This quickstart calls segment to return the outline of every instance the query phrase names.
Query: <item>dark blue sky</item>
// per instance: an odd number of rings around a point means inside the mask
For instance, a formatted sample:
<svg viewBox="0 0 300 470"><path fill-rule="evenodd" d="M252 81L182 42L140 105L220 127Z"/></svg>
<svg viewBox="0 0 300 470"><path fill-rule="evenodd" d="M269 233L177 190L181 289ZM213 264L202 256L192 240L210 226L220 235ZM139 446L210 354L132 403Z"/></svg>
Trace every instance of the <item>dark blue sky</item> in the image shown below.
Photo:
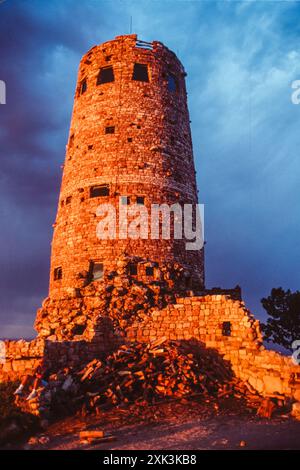
<svg viewBox="0 0 300 470"><path fill-rule="evenodd" d="M260 298L276 285L299 290L300 236L299 186L300 182L300 107L291 103L291 82L300 78L300 2L242 1L133 1L25 0L8 0L0 2L0 80L5 80L7 87L7 105L0 105L0 208L1 220L0 243L0 336L30 336L36 309L47 294L50 244L60 184L61 172L69 126L78 65L82 55L94 45L129 32L130 16L133 16L133 31L143 40L161 40L180 57L188 73L187 82L195 158L201 202L205 204L206 270L208 286L232 287L241 284L246 304L261 318Z"/></svg>

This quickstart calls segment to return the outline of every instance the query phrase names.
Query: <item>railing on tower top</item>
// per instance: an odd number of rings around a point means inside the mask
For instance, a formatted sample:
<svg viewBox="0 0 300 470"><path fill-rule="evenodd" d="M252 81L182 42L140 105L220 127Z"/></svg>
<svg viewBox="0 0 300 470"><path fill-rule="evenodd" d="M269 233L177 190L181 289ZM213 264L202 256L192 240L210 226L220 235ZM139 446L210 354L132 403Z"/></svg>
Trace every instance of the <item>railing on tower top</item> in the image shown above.
<svg viewBox="0 0 300 470"><path fill-rule="evenodd" d="M137 40L136 43L136 47L141 48L147 49L149 50L153 50L153 45L152 43L140 40Z"/></svg>

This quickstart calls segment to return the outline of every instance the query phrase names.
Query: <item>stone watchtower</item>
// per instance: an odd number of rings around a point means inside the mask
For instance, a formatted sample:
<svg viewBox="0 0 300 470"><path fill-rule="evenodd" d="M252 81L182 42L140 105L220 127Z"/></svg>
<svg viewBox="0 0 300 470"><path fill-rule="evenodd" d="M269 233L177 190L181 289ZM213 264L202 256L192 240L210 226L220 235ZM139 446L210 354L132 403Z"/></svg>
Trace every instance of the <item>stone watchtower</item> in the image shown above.
<svg viewBox="0 0 300 470"><path fill-rule="evenodd" d="M57 326L70 310L83 309L84 298L91 295L95 283L105 280L105 273L114 272L125 258L129 263L127 272L135 281L147 285L172 276L166 272L174 266L180 266L185 276L186 289L200 290L204 288L204 272L203 249L187 250L185 239L174 239L172 230L170 239L151 239L121 237L106 239L98 239L96 231L98 222L97 209L101 204L110 204L116 208L116 223L118 223L120 206L129 210L132 205L144 206L150 214L152 204L190 204L194 206L198 202L186 89L184 68L173 52L159 42L146 43L138 40L136 35L126 35L92 48L82 59L80 63L71 124L67 147L58 209L54 229L52 248L49 297L38 315L36 328L46 336L57 333ZM49 302L56 302L55 307L49 309ZM74 307L75 298L79 303Z"/></svg>

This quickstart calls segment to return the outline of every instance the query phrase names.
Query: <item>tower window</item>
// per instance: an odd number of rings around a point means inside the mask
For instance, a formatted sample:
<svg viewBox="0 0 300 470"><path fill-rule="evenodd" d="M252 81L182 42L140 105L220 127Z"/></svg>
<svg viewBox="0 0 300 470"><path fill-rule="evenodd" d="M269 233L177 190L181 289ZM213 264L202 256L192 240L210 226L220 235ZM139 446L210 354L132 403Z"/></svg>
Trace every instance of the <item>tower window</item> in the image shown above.
<svg viewBox="0 0 300 470"><path fill-rule="evenodd" d="M153 276L154 272L154 268L150 266L147 266L146 269L146 275L149 276Z"/></svg>
<svg viewBox="0 0 300 470"><path fill-rule="evenodd" d="M133 80L147 82L149 82L148 72L148 68L147 65L143 64L135 63L134 65L133 76Z"/></svg>
<svg viewBox="0 0 300 470"><path fill-rule="evenodd" d="M129 267L130 276L131 275L136 276L138 274L137 265L133 264L132 263Z"/></svg>
<svg viewBox="0 0 300 470"><path fill-rule="evenodd" d="M124 205L129 205L130 203L130 197L126 196L121 196L121 204Z"/></svg>
<svg viewBox="0 0 300 470"><path fill-rule="evenodd" d="M62 267L58 267L54 269L54 278L55 282L57 280L61 280L62 278Z"/></svg>
<svg viewBox="0 0 300 470"><path fill-rule="evenodd" d="M90 188L90 198L99 197L109 196L109 185L100 185L98 186L94 186Z"/></svg>
<svg viewBox="0 0 300 470"><path fill-rule="evenodd" d="M136 203L139 205L144 205L145 200L144 196L137 196L136 199Z"/></svg>
<svg viewBox="0 0 300 470"><path fill-rule="evenodd" d="M86 92L87 88L87 82L85 78L81 83L80 88L80 94L82 94Z"/></svg>
<svg viewBox="0 0 300 470"><path fill-rule="evenodd" d="M133 140L131 137L128 137L127 140L130 144Z"/></svg>
<svg viewBox="0 0 300 470"><path fill-rule="evenodd" d="M225 336L231 336L231 322L227 321L222 323L222 335Z"/></svg>
<svg viewBox="0 0 300 470"><path fill-rule="evenodd" d="M168 77L168 90L172 92L176 92L178 88L178 85L177 80L173 74L169 74Z"/></svg>
<svg viewBox="0 0 300 470"><path fill-rule="evenodd" d="M66 199L66 205L71 203L72 197L70 196L69 195Z"/></svg>
<svg viewBox="0 0 300 470"><path fill-rule="evenodd" d="M79 336L83 335L86 329L87 325L85 324L81 325L75 325L72 330L72 333L75 335L81 335Z"/></svg>
<svg viewBox="0 0 300 470"><path fill-rule="evenodd" d="M109 126L105 127L105 134L114 134L115 132L115 126Z"/></svg>
<svg viewBox="0 0 300 470"><path fill-rule="evenodd" d="M114 76L113 67L110 66L110 67L101 68L98 75L97 80L97 85L98 85L115 81L114 80Z"/></svg>
<svg viewBox="0 0 300 470"><path fill-rule="evenodd" d="M99 262L91 262L90 269L90 273L91 281L102 279L104 274L104 267L103 263Z"/></svg>

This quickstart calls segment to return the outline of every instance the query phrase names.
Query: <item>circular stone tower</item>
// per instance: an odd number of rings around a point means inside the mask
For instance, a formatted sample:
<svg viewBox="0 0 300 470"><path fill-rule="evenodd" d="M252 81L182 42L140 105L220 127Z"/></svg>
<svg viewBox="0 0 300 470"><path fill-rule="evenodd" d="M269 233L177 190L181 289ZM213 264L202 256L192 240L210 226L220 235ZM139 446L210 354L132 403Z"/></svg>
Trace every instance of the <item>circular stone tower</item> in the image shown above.
<svg viewBox="0 0 300 470"><path fill-rule="evenodd" d="M113 40L92 48L82 59L80 64L72 118L52 247L50 286L50 295L60 296L65 288L77 287L78 277L84 273L94 278L100 277L105 269L112 269L117 259L124 253L155 263L178 262L190 272L191 285L204 288L203 250L186 250L186 239L179 239L163 237L153 238L151 231L151 208L153 204L181 204L197 204L197 193L188 108L187 103L184 68L173 52L159 42L147 43L139 41L136 35L118 36ZM129 211L132 204L144 205L149 215L149 234L147 238L133 239L117 231L114 238L99 239L96 232L99 219L96 213L98 205L111 204L116 209L116 224L118 225L120 212L125 204ZM144 263L135 268L135 275L145 276ZM148 272L150 277L153 273L150 268Z"/></svg>
<svg viewBox="0 0 300 470"><path fill-rule="evenodd" d="M115 269L117 261L123 255L135 257L137 261L131 268L132 275L145 280L152 280L160 264L179 263L188 273L187 288L204 289L203 249L186 250L186 239L174 238L172 226L170 238L160 235L156 238L151 235L151 209L153 204L180 205L197 203L197 193L185 80L184 68L173 52L159 42L146 43L138 40L136 35L126 35L92 48L81 60L63 174L57 217L55 222L52 248L49 298L63 299L70 290L81 286L84 278L85 285L102 277L105 271ZM120 210L131 210L133 205L146 208L148 215L149 237L131 238L116 228L116 237L102 238L97 235L97 226L103 218L96 209L108 203L116 210L115 227L119 226Z"/></svg>

